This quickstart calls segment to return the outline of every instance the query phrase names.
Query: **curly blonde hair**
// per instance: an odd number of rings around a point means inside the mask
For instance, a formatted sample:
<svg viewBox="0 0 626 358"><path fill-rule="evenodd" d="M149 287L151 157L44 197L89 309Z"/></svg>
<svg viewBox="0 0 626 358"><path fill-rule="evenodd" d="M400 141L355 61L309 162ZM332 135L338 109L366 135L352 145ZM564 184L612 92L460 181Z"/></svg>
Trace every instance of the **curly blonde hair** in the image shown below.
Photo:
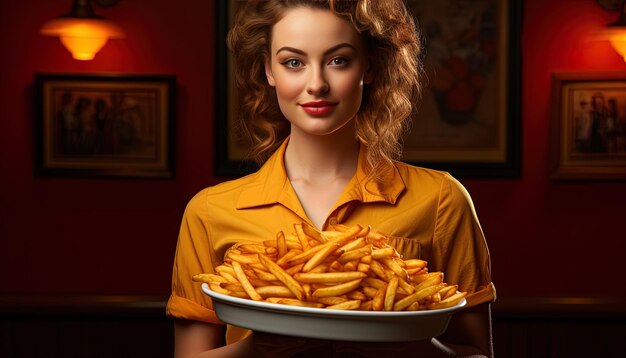
<svg viewBox="0 0 626 358"><path fill-rule="evenodd" d="M288 122L279 109L275 89L268 84L264 68L265 57L269 59L273 25L281 19L286 10L297 7L309 7L326 9L351 22L364 39L367 47L367 56L374 71L373 81L364 88L363 102L356 118L357 133L368 145L367 167L369 176L373 178L402 154L402 136L415 110L422 88L422 70L420 37L412 17L401 0L249 0L238 12L228 36L227 42L235 61L235 79L241 98L242 107L239 114L243 125L244 132L253 143L252 156L260 165L268 158L288 134Z"/></svg>

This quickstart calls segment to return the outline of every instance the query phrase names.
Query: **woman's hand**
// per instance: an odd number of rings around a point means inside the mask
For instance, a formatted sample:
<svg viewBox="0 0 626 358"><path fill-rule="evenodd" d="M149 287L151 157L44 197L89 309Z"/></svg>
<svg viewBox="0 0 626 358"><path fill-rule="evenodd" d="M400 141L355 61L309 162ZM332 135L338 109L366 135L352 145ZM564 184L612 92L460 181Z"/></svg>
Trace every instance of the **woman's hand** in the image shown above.
<svg viewBox="0 0 626 358"><path fill-rule="evenodd" d="M331 341L323 340L301 338L260 332L257 331L252 334L252 341L257 354L263 357L281 358L294 357L327 357L332 356L333 349Z"/></svg>
<svg viewBox="0 0 626 358"><path fill-rule="evenodd" d="M272 334L260 332L255 332L252 336L255 352L255 356L283 358L290 357L304 358L311 357L370 357L374 358L397 357L446 357L450 356L431 340L408 342L353 342L309 339Z"/></svg>
<svg viewBox="0 0 626 358"><path fill-rule="evenodd" d="M337 342L333 344L335 352L341 357L393 357L448 357L449 355L440 350L429 340L421 340L423 341L403 342L383 342L379 343L367 342Z"/></svg>

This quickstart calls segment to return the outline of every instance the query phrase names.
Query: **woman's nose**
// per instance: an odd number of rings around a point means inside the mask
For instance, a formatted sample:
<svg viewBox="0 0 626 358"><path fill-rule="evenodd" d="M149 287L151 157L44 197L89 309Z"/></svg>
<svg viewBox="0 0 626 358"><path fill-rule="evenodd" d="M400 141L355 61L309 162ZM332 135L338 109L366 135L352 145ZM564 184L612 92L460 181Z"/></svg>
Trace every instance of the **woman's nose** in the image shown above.
<svg viewBox="0 0 626 358"><path fill-rule="evenodd" d="M312 71L311 76L307 85L307 93L313 95L321 95L326 93L329 89L329 85L326 79L322 70L316 70Z"/></svg>

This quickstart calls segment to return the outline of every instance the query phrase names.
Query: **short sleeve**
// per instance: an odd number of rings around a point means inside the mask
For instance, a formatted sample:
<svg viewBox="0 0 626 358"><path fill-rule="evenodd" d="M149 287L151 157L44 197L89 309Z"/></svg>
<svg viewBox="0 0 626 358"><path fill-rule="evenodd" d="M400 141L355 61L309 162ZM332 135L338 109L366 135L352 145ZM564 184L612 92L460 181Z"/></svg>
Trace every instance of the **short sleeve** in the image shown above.
<svg viewBox="0 0 626 358"><path fill-rule="evenodd" d="M491 281L491 272L490 257L487 245L470 196L462 184L447 173L441 185L434 236L432 246L432 256L429 261L432 269L444 272L445 281L450 284L457 284L460 291L468 292L468 307L477 305L481 303L494 301L496 297L495 287Z"/></svg>
<svg viewBox="0 0 626 358"><path fill-rule="evenodd" d="M187 319L211 323L223 324L215 314L210 298L201 291L201 283L192 281L194 275L202 273L213 273L216 256L212 244L210 227L208 221L208 210L206 189L192 198L188 204L184 213L180 228L173 267L172 284L172 292L167 304L166 312L169 317Z"/></svg>

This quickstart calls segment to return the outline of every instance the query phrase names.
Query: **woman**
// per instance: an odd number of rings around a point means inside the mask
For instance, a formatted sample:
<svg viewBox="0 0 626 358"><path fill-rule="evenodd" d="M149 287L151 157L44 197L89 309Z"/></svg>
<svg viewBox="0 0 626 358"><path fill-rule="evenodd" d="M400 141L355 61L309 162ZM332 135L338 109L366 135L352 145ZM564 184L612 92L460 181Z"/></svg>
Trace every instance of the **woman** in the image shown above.
<svg viewBox="0 0 626 358"><path fill-rule="evenodd" d="M243 95L242 118L248 133L256 144L254 152L264 164L257 173L203 190L190 201L183 218L174 267L172 294L168 303L168 314L175 319L176 357L261 356L284 357L299 356L384 356L407 353L411 356L492 355L489 304L496 296L490 279L489 254L469 196L462 186L447 173L410 166L393 160L400 152L399 138L413 111L421 80L418 61L420 48L414 24L401 1L351 0L340 1L265 0L248 2L239 13L228 40L235 57L237 82ZM224 343L224 326L216 317L210 301L190 279L194 274L212 272L222 261L224 252L233 244L243 240L262 241L303 221L323 230L336 223L369 225L388 236L391 244L406 258L421 258L428 261L431 271L444 271L447 282L468 293L468 307L454 316L445 335L437 339L399 344L334 342L282 337L228 326Z"/></svg>

